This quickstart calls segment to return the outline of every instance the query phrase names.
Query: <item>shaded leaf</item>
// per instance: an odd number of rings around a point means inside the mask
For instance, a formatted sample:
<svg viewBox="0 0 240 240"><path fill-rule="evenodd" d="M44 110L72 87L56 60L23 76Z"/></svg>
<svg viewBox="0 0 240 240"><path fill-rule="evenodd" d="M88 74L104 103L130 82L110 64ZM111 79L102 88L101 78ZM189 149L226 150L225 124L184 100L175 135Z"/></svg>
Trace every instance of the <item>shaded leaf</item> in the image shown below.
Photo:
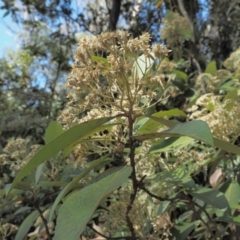
<svg viewBox="0 0 240 240"><path fill-rule="evenodd" d="M195 223L193 222L189 223L185 222L182 222L178 224L175 224L173 228L172 227L171 232L175 238L175 239L180 240L186 240L190 233L195 227Z"/></svg>
<svg viewBox="0 0 240 240"><path fill-rule="evenodd" d="M167 209L171 202L172 201L165 201L161 202L157 211L157 215L162 215Z"/></svg>
<svg viewBox="0 0 240 240"><path fill-rule="evenodd" d="M240 155L240 147L237 146L231 143L215 138L213 138L214 142L214 144L215 146L220 148L228 152L234 153L235 154Z"/></svg>
<svg viewBox="0 0 240 240"><path fill-rule="evenodd" d="M161 172L153 176L153 180L152 177L147 178L150 179L155 182L158 181L162 182L169 183L179 186L183 186L187 188L190 188L195 186L195 184L193 180L189 174L188 171L187 167L181 167L167 171Z"/></svg>
<svg viewBox="0 0 240 240"><path fill-rule="evenodd" d="M180 150L182 148L188 145L194 141L195 140L189 137L184 136L182 137L172 137L164 140L159 143L155 144L154 145L154 146L149 149L148 154L154 154L163 152L174 151Z"/></svg>
<svg viewBox="0 0 240 240"><path fill-rule="evenodd" d="M230 215L231 213L229 205L227 200L223 193L215 189L212 189L204 187L197 190L190 190L188 193L194 197L197 198L201 200L205 203L217 208L222 209L226 209L226 212Z"/></svg>
<svg viewBox="0 0 240 240"><path fill-rule="evenodd" d="M35 184L37 185L42 173L43 167L44 167L44 163L40 164L37 168L35 175Z"/></svg>
<svg viewBox="0 0 240 240"><path fill-rule="evenodd" d="M35 221L39 215L39 212L36 210L34 211L26 217L18 229L18 231L15 237L15 240L23 240L26 235Z"/></svg>

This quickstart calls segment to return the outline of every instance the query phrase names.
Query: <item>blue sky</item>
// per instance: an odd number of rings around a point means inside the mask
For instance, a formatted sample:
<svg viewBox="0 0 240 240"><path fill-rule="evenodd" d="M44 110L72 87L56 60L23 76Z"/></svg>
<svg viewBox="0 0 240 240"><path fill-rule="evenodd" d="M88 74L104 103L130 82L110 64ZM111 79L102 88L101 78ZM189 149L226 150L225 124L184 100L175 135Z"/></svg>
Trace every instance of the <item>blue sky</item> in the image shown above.
<svg viewBox="0 0 240 240"><path fill-rule="evenodd" d="M11 16L7 16L3 18L5 11L4 11L0 9L0 58L4 56L5 52L9 49L17 49L18 44L17 39L17 25L11 20ZM202 15L207 18L208 13L207 9L204 9ZM207 2L207 0L200 0L198 1L202 4L206 4ZM9 27L15 31L15 33L9 29Z"/></svg>
<svg viewBox="0 0 240 240"><path fill-rule="evenodd" d="M13 29L15 31L17 30L17 26L13 23L10 16L3 18L4 12L3 10L0 10L0 57L3 57L4 53L8 50L6 49L16 49L17 47L17 38L16 34L12 32L9 28L9 27Z"/></svg>

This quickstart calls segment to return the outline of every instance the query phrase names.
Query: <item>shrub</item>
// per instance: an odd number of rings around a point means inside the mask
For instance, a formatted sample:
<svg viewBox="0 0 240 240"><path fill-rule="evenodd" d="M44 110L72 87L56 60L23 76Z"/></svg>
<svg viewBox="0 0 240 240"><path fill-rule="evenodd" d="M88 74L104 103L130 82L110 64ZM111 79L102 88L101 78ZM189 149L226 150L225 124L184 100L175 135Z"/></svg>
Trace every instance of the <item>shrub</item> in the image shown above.
<svg viewBox="0 0 240 240"><path fill-rule="evenodd" d="M75 63L67 81L69 103L59 117L59 123L53 121L47 129L44 138L45 144L29 158L10 184L6 184L9 180L4 181L5 189L1 191L3 220L1 234L6 238L8 233L6 230L8 218L15 226L19 224L14 217L20 215L25 217L19 227L15 239L22 239L27 236L60 239L91 239L95 236L114 239L216 239L235 234L233 228L240 223L238 215L240 191L238 182L239 174L238 170L240 149L234 143L238 135L238 124L232 124L233 114L239 114L237 106L237 90L226 88L226 81L234 82L232 73L228 71L230 79L220 81L214 63L209 65L205 73L197 78L198 88L192 96L181 105L181 109L172 108L168 101L182 92L179 82L183 82L188 76L178 68L178 64L170 61L167 57L169 50L163 45L150 45L150 36L146 33L132 40L127 32L118 31L114 33L104 33L96 37L89 36L81 38L75 57ZM218 82L219 86L211 95L200 87L206 77L211 83ZM157 111L159 104L165 105L165 110ZM27 234L34 224L37 231ZM184 91L192 88L185 82ZM27 158L31 151L28 147L28 154L23 155Z"/></svg>

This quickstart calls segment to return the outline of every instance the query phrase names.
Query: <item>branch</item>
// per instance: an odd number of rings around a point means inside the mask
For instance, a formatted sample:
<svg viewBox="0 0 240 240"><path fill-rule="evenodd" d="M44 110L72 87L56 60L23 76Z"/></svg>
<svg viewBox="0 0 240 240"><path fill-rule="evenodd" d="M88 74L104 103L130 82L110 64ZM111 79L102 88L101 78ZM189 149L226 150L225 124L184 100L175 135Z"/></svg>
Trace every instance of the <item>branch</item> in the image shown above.
<svg viewBox="0 0 240 240"><path fill-rule="evenodd" d="M147 189L146 188L142 182L139 186L139 188L143 190L145 192L150 196L153 198L154 198L160 201L166 201L166 200L170 201L170 199L159 197L161 196L158 196L151 192Z"/></svg>
<svg viewBox="0 0 240 240"><path fill-rule="evenodd" d="M121 4L121 0L112 0L112 8L110 12L110 16L108 29L109 31L113 31L117 29L116 28L117 23L120 13Z"/></svg>
<svg viewBox="0 0 240 240"><path fill-rule="evenodd" d="M48 237L48 240L51 240L52 239L51 236L48 226L47 220L44 218L43 213L43 212L38 205L37 201L36 203L35 201L35 206L40 215L41 218L44 224L46 233Z"/></svg>
<svg viewBox="0 0 240 240"><path fill-rule="evenodd" d="M183 3L182 0L177 0L179 8L179 9L181 13L185 18L187 21L189 26L192 33L192 40L195 44L196 42L194 34L194 28L190 18L189 17L187 11L186 11Z"/></svg>
<svg viewBox="0 0 240 240"><path fill-rule="evenodd" d="M138 186L139 185L136 177L135 160L135 149L136 147L134 143L135 140L133 138L133 130L134 120L131 115L132 109L130 109L129 112L128 120L129 134L129 144L130 152L129 154L130 162L132 169L131 177L132 183L132 192L130 196L129 202L126 208L126 211L125 216L128 227L131 233L132 239L132 240L136 240L137 239L136 236L134 229L133 224L130 218L129 214L132 208L132 206L137 194Z"/></svg>

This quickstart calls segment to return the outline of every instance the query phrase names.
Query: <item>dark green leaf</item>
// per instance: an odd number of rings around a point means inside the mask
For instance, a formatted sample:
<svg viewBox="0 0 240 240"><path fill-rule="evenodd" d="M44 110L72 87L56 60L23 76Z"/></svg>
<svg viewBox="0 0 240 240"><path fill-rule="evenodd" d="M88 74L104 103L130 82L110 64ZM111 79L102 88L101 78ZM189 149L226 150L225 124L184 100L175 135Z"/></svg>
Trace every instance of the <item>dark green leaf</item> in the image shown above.
<svg viewBox="0 0 240 240"><path fill-rule="evenodd" d="M193 222L189 223L183 222L182 223L176 224L174 226L171 230L171 232L175 238L177 240L186 240L190 233L195 227L195 223Z"/></svg>

